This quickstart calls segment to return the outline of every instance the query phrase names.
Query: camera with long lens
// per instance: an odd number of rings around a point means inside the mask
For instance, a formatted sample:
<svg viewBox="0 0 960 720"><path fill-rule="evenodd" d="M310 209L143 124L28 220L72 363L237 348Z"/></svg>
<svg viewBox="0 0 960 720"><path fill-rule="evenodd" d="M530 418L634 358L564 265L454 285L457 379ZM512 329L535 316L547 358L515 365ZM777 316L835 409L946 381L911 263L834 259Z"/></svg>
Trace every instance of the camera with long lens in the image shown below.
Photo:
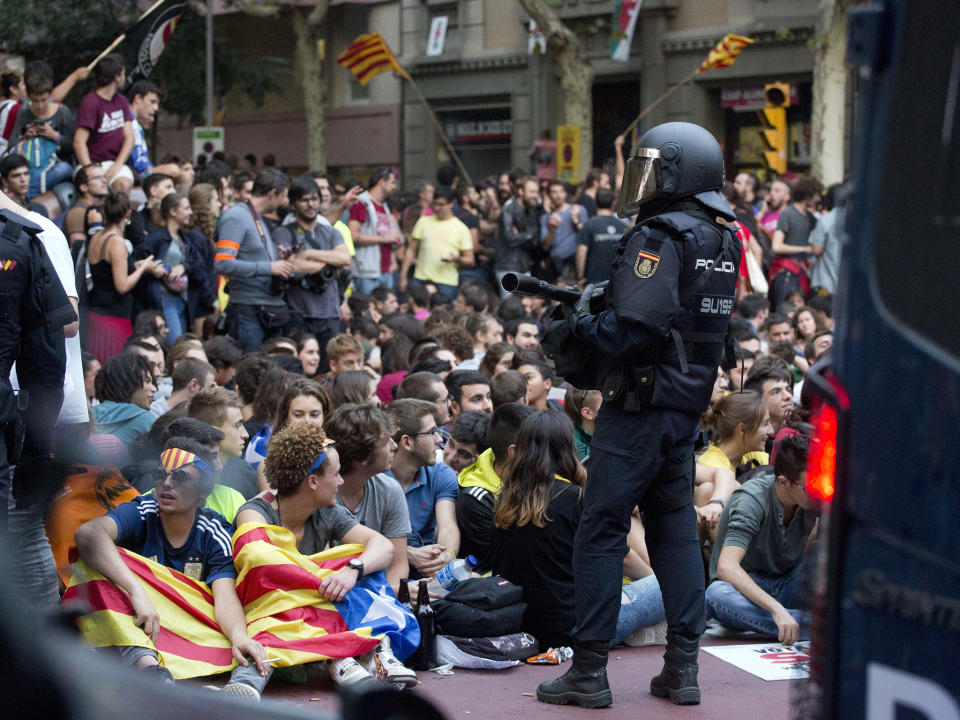
<svg viewBox="0 0 960 720"><path fill-rule="evenodd" d="M320 293L324 292L329 282L335 281L337 276L337 271L335 267L329 265L325 265L317 272L306 275L299 280L301 287L304 289L314 293Z"/></svg>

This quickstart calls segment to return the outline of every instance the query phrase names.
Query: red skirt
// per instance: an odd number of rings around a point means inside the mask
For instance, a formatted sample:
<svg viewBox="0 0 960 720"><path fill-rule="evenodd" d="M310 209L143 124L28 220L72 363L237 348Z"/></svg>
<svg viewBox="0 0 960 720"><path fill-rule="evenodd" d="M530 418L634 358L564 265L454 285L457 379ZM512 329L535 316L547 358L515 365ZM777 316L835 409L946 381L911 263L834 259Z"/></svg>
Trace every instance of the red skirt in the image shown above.
<svg viewBox="0 0 960 720"><path fill-rule="evenodd" d="M109 358L120 353L123 349L124 343L132 333L132 324L129 318L116 317L101 315L89 310L87 326L86 350L94 354L101 364L105 364Z"/></svg>

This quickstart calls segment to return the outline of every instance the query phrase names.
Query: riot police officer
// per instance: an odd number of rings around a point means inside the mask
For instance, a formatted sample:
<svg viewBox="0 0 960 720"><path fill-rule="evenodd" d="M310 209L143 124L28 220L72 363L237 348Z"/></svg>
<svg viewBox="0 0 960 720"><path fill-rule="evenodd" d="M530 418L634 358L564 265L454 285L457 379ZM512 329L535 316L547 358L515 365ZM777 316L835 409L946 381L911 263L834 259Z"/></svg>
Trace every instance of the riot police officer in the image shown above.
<svg viewBox="0 0 960 720"><path fill-rule="evenodd" d="M43 486L44 481L55 481L50 466L53 432L63 399L63 387L66 362L64 326L74 322L77 317L39 237L42 227L4 203L0 215L0 302L3 321L0 325L0 430L3 434L0 451L0 526L6 525L7 499L11 484L19 508L47 500L43 492L54 488ZM20 392L15 394L9 381L12 364L17 361ZM11 478L10 469L14 465L16 470Z"/></svg>
<svg viewBox="0 0 960 720"><path fill-rule="evenodd" d="M603 310L590 313L594 289L588 285L568 320L571 334L595 357L608 358L591 383L605 395L593 436L582 514L575 541L573 563L576 586L575 652L572 667L563 677L540 684L536 697L543 702L601 708L613 702L605 671L609 644L614 637L619 608L622 565L632 509L638 506L644 515L650 559L662 591L668 627L664 669L650 684L651 693L679 704L698 704L697 663L699 638L705 629L704 578L692 498L694 479L694 443L701 413L706 410L721 359L734 297L741 246L733 231L716 218L735 219L720 191L724 178L722 151L713 135L696 125L674 121L645 132L627 165L617 212L623 217L639 213L637 225L620 239Z"/></svg>

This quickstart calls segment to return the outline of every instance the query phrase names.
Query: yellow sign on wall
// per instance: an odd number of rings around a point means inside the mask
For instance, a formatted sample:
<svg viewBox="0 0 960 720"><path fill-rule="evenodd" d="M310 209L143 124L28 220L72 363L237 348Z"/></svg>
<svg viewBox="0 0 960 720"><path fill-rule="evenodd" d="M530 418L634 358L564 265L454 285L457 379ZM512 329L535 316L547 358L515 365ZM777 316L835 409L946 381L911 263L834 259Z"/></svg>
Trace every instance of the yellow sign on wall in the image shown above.
<svg viewBox="0 0 960 720"><path fill-rule="evenodd" d="M557 178L565 182L574 183L580 182L580 164L579 160L580 146L580 126L574 125L558 125L556 133L557 141L557 156L556 160Z"/></svg>

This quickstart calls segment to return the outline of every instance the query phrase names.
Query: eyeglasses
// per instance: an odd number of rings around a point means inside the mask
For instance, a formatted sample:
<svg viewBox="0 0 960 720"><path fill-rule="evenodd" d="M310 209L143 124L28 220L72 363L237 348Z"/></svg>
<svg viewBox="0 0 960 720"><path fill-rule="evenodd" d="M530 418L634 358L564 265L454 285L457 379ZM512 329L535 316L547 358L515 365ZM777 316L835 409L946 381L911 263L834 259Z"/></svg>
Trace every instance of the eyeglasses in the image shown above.
<svg viewBox="0 0 960 720"><path fill-rule="evenodd" d="M422 435L438 435L442 437L442 430L436 426L430 430L412 434L414 437Z"/></svg>

